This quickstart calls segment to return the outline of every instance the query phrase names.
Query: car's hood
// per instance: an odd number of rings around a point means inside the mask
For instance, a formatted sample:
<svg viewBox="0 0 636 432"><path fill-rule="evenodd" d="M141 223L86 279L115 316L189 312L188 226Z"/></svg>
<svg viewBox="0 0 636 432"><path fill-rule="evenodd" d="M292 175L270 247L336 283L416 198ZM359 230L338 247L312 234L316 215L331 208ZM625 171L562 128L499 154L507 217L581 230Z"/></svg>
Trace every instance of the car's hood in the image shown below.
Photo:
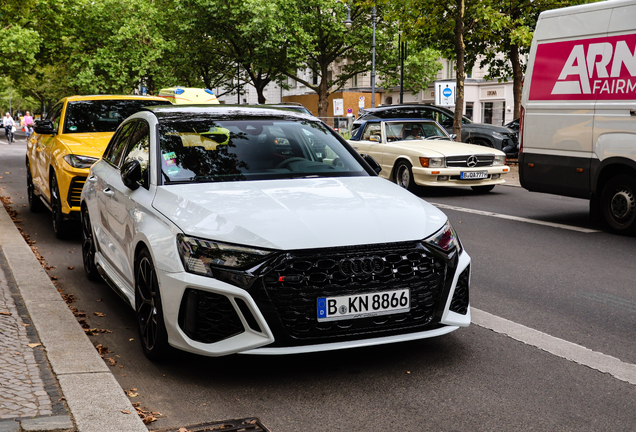
<svg viewBox="0 0 636 432"><path fill-rule="evenodd" d="M446 157L451 156L478 154L489 154L503 155L504 153L495 149L477 145L463 143L447 140L408 140L406 141L393 142L385 145L396 149L397 151L402 150L406 154L412 154L415 152L421 152L427 156L432 157L437 155Z"/></svg>
<svg viewBox="0 0 636 432"><path fill-rule="evenodd" d="M289 250L383 243L424 239L439 230L447 219L442 212L409 192L386 180L376 177L352 177L233 182L160 186L157 191L153 206L172 221L186 234L213 240L281 250Z"/></svg>
<svg viewBox="0 0 636 432"><path fill-rule="evenodd" d="M89 133L63 134L57 138L66 146L67 146L72 154L90 156L100 158L114 133L112 132L100 132L96 133Z"/></svg>
<svg viewBox="0 0 636 432"><path fill-rule="evenodd" d="M515 133L511 129L501 126L494 125L490 124L480 123L471 123L469 124L462 124L462 129L468 131L472 130L476 130L503 133L501 134L506 134Z"/></svg>

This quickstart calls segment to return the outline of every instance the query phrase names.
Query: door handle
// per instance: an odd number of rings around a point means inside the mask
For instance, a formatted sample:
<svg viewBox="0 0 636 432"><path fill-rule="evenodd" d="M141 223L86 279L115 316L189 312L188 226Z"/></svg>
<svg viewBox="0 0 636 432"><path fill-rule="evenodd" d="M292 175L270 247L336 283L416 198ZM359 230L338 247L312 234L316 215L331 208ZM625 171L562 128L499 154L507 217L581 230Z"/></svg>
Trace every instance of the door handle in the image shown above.
<svg viewBox="0 0 636 432"><path fill-rule="evenodd" d="M103 190L103 193L106 195L114 195L114 191L109 188L107 188Z"/></svg>
<svg viewBox="0 0 636 432"><path fill-rule="evenodd" d="M352 148L357 150L359 148L356 146L352 146Z"/></svg>

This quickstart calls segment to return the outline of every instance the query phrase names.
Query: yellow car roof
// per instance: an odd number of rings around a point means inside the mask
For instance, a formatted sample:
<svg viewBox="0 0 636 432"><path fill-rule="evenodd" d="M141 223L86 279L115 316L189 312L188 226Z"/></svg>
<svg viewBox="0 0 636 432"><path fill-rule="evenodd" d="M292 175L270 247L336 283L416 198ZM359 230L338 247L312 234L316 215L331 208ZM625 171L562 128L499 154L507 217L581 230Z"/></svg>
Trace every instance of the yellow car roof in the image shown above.
<svg viewBox="0 0 636 432"><path fill-rule="evenodd" d="M165 100L167 99L156 96L129 95L128 95L76 95L72 96L68 96L60 100L74 101L89 100L131 100L136 99L161 100Z"/></svg>

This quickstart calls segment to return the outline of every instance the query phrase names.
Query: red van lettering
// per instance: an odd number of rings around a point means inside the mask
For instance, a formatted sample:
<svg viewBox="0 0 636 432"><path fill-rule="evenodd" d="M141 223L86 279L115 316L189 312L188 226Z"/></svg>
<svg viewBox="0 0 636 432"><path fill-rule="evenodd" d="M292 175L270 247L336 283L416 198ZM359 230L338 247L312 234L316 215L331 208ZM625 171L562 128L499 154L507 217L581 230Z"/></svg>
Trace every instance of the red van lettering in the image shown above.
<svg viewBox="0 0 636 432"><path fill-rule="evenodd" d="M625 35L584 40L549 43L538 45L529 96L529 100L623 100L636 98L636 34Z"/></svg>

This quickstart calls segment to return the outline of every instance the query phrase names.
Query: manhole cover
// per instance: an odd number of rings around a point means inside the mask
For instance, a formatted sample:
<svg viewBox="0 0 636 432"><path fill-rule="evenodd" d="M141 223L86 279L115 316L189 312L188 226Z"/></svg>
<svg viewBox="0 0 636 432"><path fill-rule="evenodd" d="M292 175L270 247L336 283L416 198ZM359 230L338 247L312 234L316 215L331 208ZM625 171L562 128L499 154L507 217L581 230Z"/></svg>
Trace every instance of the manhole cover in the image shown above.
<svg viewBox="0 0 636 432"><path fill-rule="evenodd" d="M235 432L269 432L267 428L256 418L244 418L246 419L227 420L180 427L178 428L163 429L152 431L155 432L203 432L212 431Z"/></svg>

